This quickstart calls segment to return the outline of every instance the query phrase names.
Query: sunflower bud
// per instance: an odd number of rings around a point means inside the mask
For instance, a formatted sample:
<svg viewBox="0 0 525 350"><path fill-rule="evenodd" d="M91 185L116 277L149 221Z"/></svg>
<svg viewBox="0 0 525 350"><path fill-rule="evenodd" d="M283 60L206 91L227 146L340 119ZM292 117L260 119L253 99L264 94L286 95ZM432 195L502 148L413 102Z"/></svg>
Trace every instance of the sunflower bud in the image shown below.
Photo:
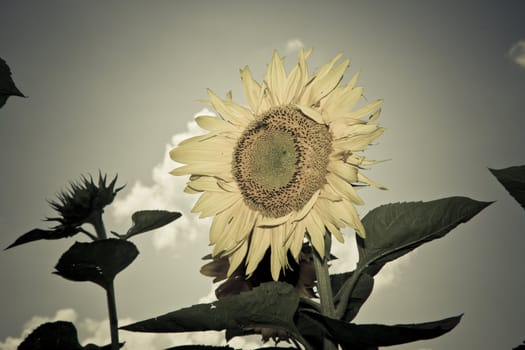
<svg viewBox="0 0 525 350"><path fill-rule="evenodd" d="M47 218L47 221L58 221L62 227L75 228L87 223L95 224L103 212L104 207L112 203L116 195L124 186L115 189L117 175L107 186L106 181L106 175L99 174L98 185L96 184L91 176L89 178L82 176L80 182L71 182L70 188L59 193L56 200L48 202L51 206L61 216L52 218Z"/></svg>

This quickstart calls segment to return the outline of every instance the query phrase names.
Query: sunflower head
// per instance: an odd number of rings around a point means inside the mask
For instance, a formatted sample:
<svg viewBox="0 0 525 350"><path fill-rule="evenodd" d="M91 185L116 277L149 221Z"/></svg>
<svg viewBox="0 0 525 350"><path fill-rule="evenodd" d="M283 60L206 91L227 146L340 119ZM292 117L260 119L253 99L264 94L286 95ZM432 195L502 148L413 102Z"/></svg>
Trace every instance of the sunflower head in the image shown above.
<svg viewBox="0 0 525 350"><path fill-rule="evenodd" d="M103 212L103 208L111 203L114 199L116 195L124 186L115 189L117 175L107 186L106 181L106 175L99 174L98 185L96 184L91 176L89 178L82 176L80 182L71 182L70 188L59 193L56 200L49 202L50 206L61 216L53 218L48 218L47 221L58 221L63 227L78 227L85 223L91 223L95 215L99 215Z"/></svg>
<svg viewBox="0 0 525 350"><path fill-rule="evenodd" d="M346 226L353 227L362 238L366 234L354 205L364 204L356 190L365 184L383 188L362 174L363 167L376 163L365 159L361 153L371 142L382 134L383 129L374 123L380 115L381 99L367 104L361 99L364 90L357 85L357 74L346 84L341 83L350 61L339 62L340 54L310 75L306 62L312 50L301 50L295 67L288 74L284 67L284 60L275 51L262 83L254 80L248 67L240 70L247 106L235 103L230 94L223 100L209 89L210 103L218 115L197 117L196 121L208 134L191 138L182 142L170 152L172 159L183 165L172 171L172 175L191 175L185 192L201 194L193 209L203 217L213 217L210 233L210 242L214 247L212 257L223 257L228 260L227 276L242 270L246 276L252 276L268 256L272 279L278 280L283 272L289 271L293 263L299 263L303 243L306 238L322 258L325 254L324 235L331 234L342 242L341 229Z"/></svg>

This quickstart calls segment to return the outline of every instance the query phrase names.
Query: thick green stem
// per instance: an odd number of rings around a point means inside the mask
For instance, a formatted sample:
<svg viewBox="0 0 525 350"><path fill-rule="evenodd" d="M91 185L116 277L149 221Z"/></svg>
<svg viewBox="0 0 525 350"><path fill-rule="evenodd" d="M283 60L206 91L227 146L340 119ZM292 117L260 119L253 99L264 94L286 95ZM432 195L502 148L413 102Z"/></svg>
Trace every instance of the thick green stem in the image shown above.
<svg viewBox="0 0 525 350"><path fill-rule="evenodd" d="M114 282L112 281L106 286L107 306L108 310L110 327L111 343L111 350L119 350L118 324L118 319L117 315L115 295L114 286ZM95 229L97 237L95 237L99 240L107 239L107 235L104 223L102 219L102 210L93 214L91 222Z"/></svg>
<svg viewBox="0 0 525 350"><path fill-rule="evenodd" d="M113 280L108 286L106 290L108 311L109 315L110 330L111 340L111 350L118 350L119 348L118 324L118 319L117 315L115 297Z"/></svg>
<svg viewBox="0 0 525 350"><path fill-rule="evenodd" d="M335 309L333 300L333 296L330 279L328 268L328 260L330 255L331 237L329 233L325 233L325 250L323 258L313 249L314 264L317 278L317 289L321 304L321 313L326 316L331 318L335 318ZM323 340L323 350L336 350L337 346L333 342L326 338Z"/></svg>
<svg viewBox="0 0 525 350"><path fill-rule="evenodd" d="M97 236L98 240L107 239L107 235L104 223L102 217L102 210L92 214L92 219L91 217L90 223L94 226Z"/></svg>

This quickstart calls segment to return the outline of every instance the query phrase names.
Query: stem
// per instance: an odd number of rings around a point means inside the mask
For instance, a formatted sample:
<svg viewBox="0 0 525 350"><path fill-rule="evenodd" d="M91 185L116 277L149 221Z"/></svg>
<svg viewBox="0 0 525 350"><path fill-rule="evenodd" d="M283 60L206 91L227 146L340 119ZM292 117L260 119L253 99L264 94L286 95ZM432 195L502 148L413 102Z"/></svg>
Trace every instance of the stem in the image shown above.
<svg viewBox="0 0 525 350"><path fill-rule="evenodd" d="M118 320L116 306L114 284L113 280L106 286L107 306L108 310L110 327L111 343L111 350L119 350L118 324ZM102 210L93 214L91 222L96 231L98 241L99 240L107 239L107 235L103 220L102 219Z"/></svg>
<svg viewBox="0 0 525 350"><path fill-rule="evenodd" d="M114 285L112 280L106 290L108 311L109 315L110 330L111 340L111 350L118 350L119 348L118 325L118 321L116 307Z"/></svg>
<svg viewBox="0 0 525 350"><path fill-rule="evenodd" d="M314 248L313 250L314 263L317 279L317 288L321 304L321 311L322 315L332 318L335 318L335 309L333 300L333 296L330 279L328 268L328 259L330 255L331 241L331 237L329 233L325 233L325 250L323 259ZM324 338L323 345L324 350L336 350L337 346L332 341L327 338Z"/></svg>
<svg viewBox="0 0 525 350"><path fill-rule="evenodd" d="M94 227L96 231L97 237L98 235L98 240L107 239L107 235L105 227L102 218L102 210L99 211L94 213L93 212L92 219L90 222Z"/></svg>

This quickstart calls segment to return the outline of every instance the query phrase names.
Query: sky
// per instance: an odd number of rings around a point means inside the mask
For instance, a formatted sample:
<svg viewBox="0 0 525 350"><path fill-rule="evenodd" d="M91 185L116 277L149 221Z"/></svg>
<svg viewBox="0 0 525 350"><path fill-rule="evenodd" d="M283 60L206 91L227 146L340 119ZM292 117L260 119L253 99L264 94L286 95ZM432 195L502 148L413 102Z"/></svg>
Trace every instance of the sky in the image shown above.
<svg viewBox="0 0 525 350"><path fill-rule="evenodd" d="M364 154L371 159L389 159L365 171L367 176L389 188L386 192L371 188L361 190L365 204L357 209L362 216L380 204L434 199L458 195L495 203L442 239L429 243L384 268L374 290L355 322L396 324L431 321L465 313L457 329L437 339L398 346L391 349L510 349L525 340L523 327L525 279L522 268L524 212L487 170L524 164L523 109L525 98L525 5L522 1L490 2L466 1L156 1L0 1L0 56L10 65L16 85L28 98L10 98L0 112L0 245L6 247L20 235L36 227L46 228L43 218L54 215L46 202L83 174L97 174L100 169L126 186L105 214L107 228L122 233L131 225L130 214L139 209L181 210L183 217L158 232L139 236L134 241L141 252L136 261L116 278L117 307L122 325L211 299L212 281L198 273L204 255L209 254L208 237L209 221L188 212L197 198L181 193L187 179L167 174L174 166L166 152L184 138L200 132L192 119L208 106L201 103L208 87L223 97L230 89L236 102L245 103L238 70L248 64L257 80L261 80L274 49L285 56L288 69L294 64L300 47L315 49L309 61L311 72L340 52L352 60L345 80L358 71L367 100L385 99L379 123L387 130ZM94 284L69 282L51 273L59 257L76 239L37 242L0 252L0 350L11 350L36 324L60 318L76 322L82 344L109 340L104 291ZM159 349L188 342L220 343L221 334L156 336L121 332L128 349ZM353 232L347 231L345 245L336 245L333 272L352 269L357 260ZM238 340L237 347L249 346Z"/></svg>

